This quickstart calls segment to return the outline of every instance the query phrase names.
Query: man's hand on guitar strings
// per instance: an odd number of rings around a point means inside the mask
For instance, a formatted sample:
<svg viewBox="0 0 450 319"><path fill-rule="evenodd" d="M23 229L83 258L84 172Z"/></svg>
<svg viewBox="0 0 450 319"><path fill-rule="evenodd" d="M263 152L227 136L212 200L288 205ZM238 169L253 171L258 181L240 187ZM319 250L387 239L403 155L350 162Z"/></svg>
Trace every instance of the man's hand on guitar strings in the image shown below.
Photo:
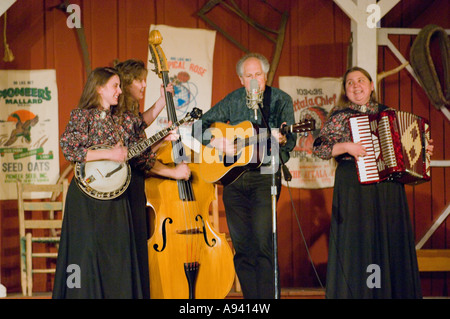
<svg viewBox="0 0 450 319"><path fill-rule="evenodd" d="M212 138L210 142L212 146L220 151L224 152L227 155L234 156L237 152L236 143L226 138L221 137L219 138Z"/></svg>

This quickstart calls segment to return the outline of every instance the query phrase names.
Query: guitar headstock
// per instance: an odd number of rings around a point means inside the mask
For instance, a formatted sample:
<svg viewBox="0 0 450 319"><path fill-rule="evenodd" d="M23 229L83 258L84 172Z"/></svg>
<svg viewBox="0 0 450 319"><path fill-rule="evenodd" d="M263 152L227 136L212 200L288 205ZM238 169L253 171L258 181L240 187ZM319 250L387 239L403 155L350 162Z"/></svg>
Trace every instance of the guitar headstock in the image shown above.
<svg viewBox="0 0 450 319"><path fill-rule="evenodd" d="M155 69L151 71L153 71L160 77L162 76L162 72L168 72L169 70L166 58L164 53L161 47L162 40L163 38L158 30L151 30L149 37L149 49L152 57L153 58L149 61L155 65Z"/></svg>
<svg viewBox="0 0 450 319"><path fill-rule="evenodd" d="M292 125L291 131L295 133L300 133L309 131L313 131L315 128L315 120L313 119L306 119L298 123Z"/></svg>
<svg viewBox="0 0 450 319"><path fill-rule="evenodd" d="M315 120L313 119L306 119L304 120L289 126L286 125L281 128L281 134L285 134L289 132L296 133L301 133L315 130Z"/></svg>

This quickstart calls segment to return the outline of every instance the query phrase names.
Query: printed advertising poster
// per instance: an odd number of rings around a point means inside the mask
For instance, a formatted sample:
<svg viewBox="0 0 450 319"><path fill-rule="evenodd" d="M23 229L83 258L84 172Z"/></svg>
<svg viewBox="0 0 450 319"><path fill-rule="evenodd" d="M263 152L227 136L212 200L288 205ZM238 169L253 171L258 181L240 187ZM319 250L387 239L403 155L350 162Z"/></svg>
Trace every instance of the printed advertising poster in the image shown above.
<svg viewBox="0 0 450 319"><path fill-rule="evenodd" d="M294 76L279 77L280 88L291 96L293 100L295 119L296 123L308 117L315 120L315 130L305 135L299 133L296 146L290 154L290 159L286 164L292 175L292 179L289 183L289 187L310 189L334 187L334 176L336 165L334 159L328 160L322 160L312 155L313 142L320 132L330 111L336 104L340 96L341 86L341 78L314 78ZM287 185L286 181L282 179L283 185Z"/></svg>
<svg viewBox="0 0 450 319"><path fill-rule="evenodd" d="M213 65L213 59L216 31L200 29L183 28L179 28L162 25L151 25L150 30L158 30L163 38L160 47L166 58L169 81L174 87L174 95L173 100L177 118L179 121L183 118L195 107L201 109L204 113L211 108ZM160 96L160 85L163 83L161 78L153 71L156 68L154 63L148 62L148 68L147 85L145 100L145 108L150 107ZM164 108L159 116L151 126L146 130L147 136L151 136L168 126L167 112ZM191 127L186 125L180 128L184 144L191 136ZM148 55L148 60L153 59L149 50Z"/></svg>
<svg viewBox="0 0 450 319"><path fill-rule="evenodd" d="M55 70L0 70L0 153L1 161L0 184L0 200L17 199L16 181L20 180L25 183L36 184L55 183L59 177L59 168L58 99Z"/></svg>

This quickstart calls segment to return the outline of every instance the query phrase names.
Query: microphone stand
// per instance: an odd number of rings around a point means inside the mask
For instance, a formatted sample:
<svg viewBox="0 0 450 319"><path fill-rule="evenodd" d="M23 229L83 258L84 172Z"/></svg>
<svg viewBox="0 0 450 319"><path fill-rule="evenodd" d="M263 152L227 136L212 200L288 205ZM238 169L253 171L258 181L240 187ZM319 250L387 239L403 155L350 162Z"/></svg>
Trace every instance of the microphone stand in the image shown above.
<svg viewBox="0 0 450 319"><path fill-rule="evenodd" d="M271 153L271 164L272 182L271 189L272 211L272 226L273 248L274 277L274 293L275 299L279 299L279 281L278 256L277 233L277 194L276 173L278 169L278 162L276 159L275 153L272 148ZM278 157L281 161L283 169L283 174L286 180L290 181L292 177L283 160L281 156L279 146L277 148L279 153ZM267 129L271 131L268 121L266 119L262 110L261 103L257 103L259 109L262 115L262 119L265 124ZM272 134L271 136L271 142L272 140Z"/></svg>
<svg viewBox="0 0 450 319"><path fill-rule="evenodd" d="M275 156L272 151L271 158L272 182L271 190L272 208L272 227L273 247L274 269L274 298L279 300L278 275L278 256L277 233L277 196L276 173L277 170L275 160Z"/></svg>

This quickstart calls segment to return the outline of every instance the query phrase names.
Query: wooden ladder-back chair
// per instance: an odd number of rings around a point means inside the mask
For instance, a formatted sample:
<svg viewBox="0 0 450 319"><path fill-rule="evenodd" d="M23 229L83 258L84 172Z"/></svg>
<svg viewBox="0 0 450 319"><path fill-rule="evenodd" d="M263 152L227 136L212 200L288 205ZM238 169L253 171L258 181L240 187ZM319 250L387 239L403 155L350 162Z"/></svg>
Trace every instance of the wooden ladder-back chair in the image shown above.
<svg viewBox="0 0 450 319"><path fill-rule="evenodd" d="M45 260L45 268L33 268L33 258L56 260L64 210L66 197L68 188L68 179L63 179L61 183L53 184L25 184L19 181L17 182L18 202L20 246L21 285L23 295L31 296L33 287L33 274L38 273L55 273L55 267L51 265L50 260ZM50 193L50 197L44 198Z"/></svg>

